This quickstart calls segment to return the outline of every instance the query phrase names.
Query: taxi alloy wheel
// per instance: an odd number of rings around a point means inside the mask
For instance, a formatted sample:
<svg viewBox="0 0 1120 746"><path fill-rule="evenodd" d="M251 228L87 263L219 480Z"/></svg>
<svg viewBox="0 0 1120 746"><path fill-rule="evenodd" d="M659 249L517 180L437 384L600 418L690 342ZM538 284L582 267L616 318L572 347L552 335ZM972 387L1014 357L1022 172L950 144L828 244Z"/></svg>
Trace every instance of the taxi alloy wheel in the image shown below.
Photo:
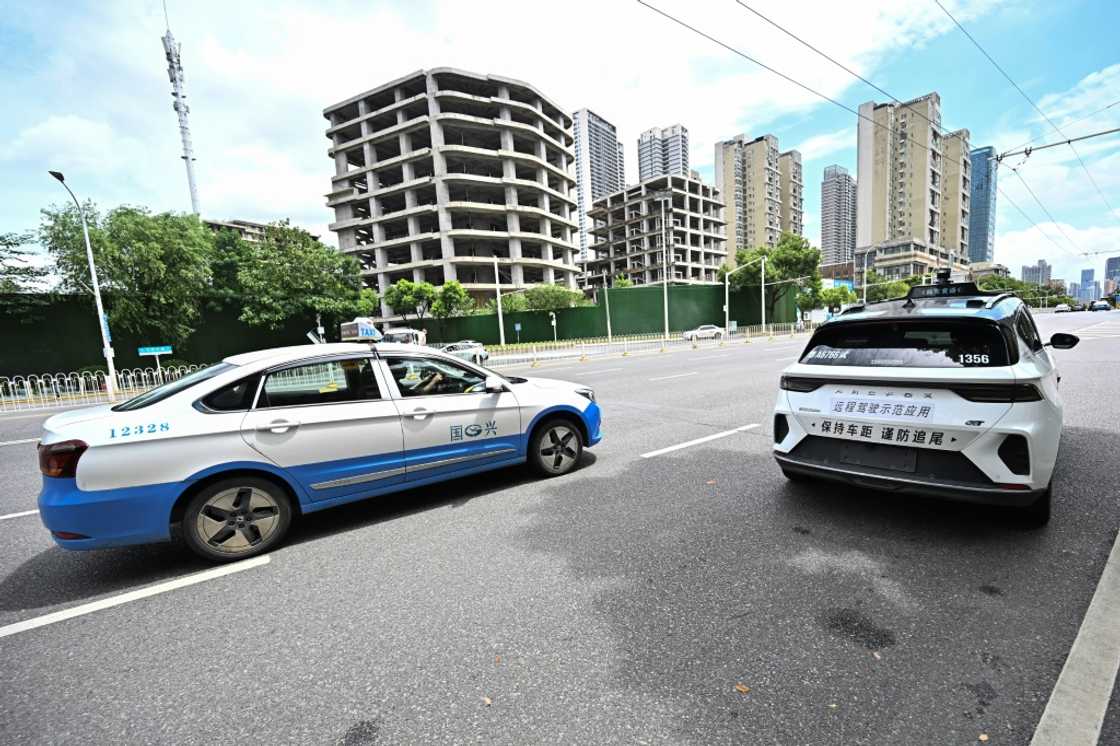
<svg viewBox="0 0 1120 746"><path fill-rule="evenodd" d="M225 480L209 486L194 497L186 510L182 525L184 538L191 549L205 558L220 561L231 561L263 553L277 544L286 532L291 520L291 507L286 494L276 485L264 479L244 477Z"/></svg>
<svg viewBox="0 0 1120 746"><path fill-rule="evenodd" d="M571 471L580 460L583 447L581 435L575 426L563 420L558 420L546 424L538 433L534 440L533 449L534 461L539 470L549 476L561 475Z"/></svg>

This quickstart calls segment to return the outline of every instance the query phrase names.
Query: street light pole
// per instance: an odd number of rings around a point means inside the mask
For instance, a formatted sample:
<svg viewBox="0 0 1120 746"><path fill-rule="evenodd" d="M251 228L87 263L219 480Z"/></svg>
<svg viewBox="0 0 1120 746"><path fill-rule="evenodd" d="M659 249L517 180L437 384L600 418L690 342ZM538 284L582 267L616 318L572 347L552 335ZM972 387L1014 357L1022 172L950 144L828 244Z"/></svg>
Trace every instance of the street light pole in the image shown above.
<svg viewBox="0 0 1120 746"><path fill-rule="evenodd" d="M762 256L725 273L724 283L725 287L725 302L724 306L725 316L725 335L730 336L729 323L729 280L730 276L752 265L757 261L761 261L762 277L762 286L764 289L765 281L765 256ZM763 289L760 305L763 330L765 333L765 298Z"/></svg>
<svg viewBox="0 0 1120 746"><path fill-rule="evenodd" d="M863 257L862 289L863 303L865 306L867 302L867 261L868 251L865 251Z"/></svg>
<svg viewBox="0 0 1120 746"><path fill-rule="evenodd" d="M500 346L504 347L506 343L504 328L502 304L500 286L500 278L498 260L497 256L493 255L493 260L495 279L496 302L499 331Z"/></svg>
<svg viewBox="0 0 1120 746"><path fill-rule="evenodd" d="M99 284L86 220L83 208L72 191L64 180L64 175L56 170L47 172L64 187L71 197L78 211L81 220L86 251L91 277L91 281L103 344L103 352L107 365L108 373L106 381L109 400L113 402L116 398L116 373L113 360L114 356L114 351L110 343L110 336L107 318L105 314L99 289Z"/></svg>
<svg viewBox="0 0 1120 746"><path fill-rule="evenodd" d="M668 258L668 241L666 232L665 213L665 195L663 192L659 201L660 202L663 244L663 291L664 339L669 340L669 324L668 301L668 273L669 269Z"/></svg>
<svg viewBox="0 0 1120 746"><path fill-rule="evenodd" d="M604 279L603 288L605 302L606 318L606 326L609 345L612 341L612 332L610 311L609 298L608 276L608 272L604 270L603 279Z"/></svg>

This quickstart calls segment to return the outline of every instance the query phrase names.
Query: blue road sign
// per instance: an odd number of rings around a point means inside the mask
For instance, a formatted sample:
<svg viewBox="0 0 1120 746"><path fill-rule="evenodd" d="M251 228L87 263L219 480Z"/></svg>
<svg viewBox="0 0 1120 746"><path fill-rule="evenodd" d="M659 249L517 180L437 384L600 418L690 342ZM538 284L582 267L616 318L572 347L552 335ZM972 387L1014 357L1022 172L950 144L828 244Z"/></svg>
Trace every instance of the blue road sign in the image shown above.
<svg viewBox="0 0 1120 746"><path fill-rule="evenodd" d="M142 356L145 355L164 355L172 353L172 346L153 346L151 347L142 347L138 348L138 354Z"/></svg>

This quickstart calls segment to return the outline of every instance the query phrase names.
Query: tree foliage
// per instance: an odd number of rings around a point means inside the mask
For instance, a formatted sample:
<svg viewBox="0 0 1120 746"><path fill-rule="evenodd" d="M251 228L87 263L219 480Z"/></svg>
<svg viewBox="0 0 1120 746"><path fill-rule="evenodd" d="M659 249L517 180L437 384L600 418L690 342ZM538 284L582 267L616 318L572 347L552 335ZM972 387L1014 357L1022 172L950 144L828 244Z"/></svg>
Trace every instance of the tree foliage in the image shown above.
<svg viewBox="0 0 1120 746"><path fill-rule="evenodd" d="M751 265L731 275L730 284L734 289L753 288L757 291L761 283L761 266L760 257L766 256L767 318L773 318L775 309L792 294L804 293L803 299L812 309L819 301L816 297L820 291L820 250L812 247L805 238L791 233L783 233L776 246L736 250L736 266ZM722 267L719 274L721 282L728 271L727 267Z"/></svg>
<svg viewBox="0 0 1120 746"><path fill-rule="evenodd" d="M214 234L211 262L212 283L208 298L211 307L239 307L245 294L238 275L242 266L246 265L251 260L249 243L241 238L237 231L227 228L222 228Z"/></svg>
<svg viewBox="0 0 1120 746"><path fill-rule="evenodd" d="M28 260L32 253L22 248L33 240L34 235L26 233L0 233L0 294L22 293L34 290L47 274L46 268L35 265Z"/></svg>
<svg viewBox="0 0 1120 746"><path fill-rule="evenodd" d="M507 293L502 295L502 309L504 313L516 312L529 310L526 298L524 292L518 291ZM497 310L496 300L490 297L479 312L486 314L496 314Z"/></svg>
<svg viewBox="0 0 1120 746"><path fill-rule="evenodd" d="M887 280L884 276L869 268L866 274L865 280L866 286L866 299L868 303L898 298L905 297L914 282L909 282L908 280L920 281L921 277L914 277L907 280Z"/></svg>
<svg viewBox="0 0 1120 746"><path fill-rule="evenodd" d="M474 301L460 283L456 280L449 280L435 290L435 297L431 305L431 315L440 320L467 314L474 308Z"/></svg>
<svg viewBox="0 0 1120 746"><path fill-rule="evenodd" d="M123 206L113 209L103 219L92 203L87 203L86 211L92 249L111 324L147 338L172 343L183 342L193 331L200 314L199 301L210 289L213 234L194 216L167 212L154 214L142 207ZM53 258L64 289L89 293L92 287L79 214L74 206L52 207L43 210L38 239Z"/></svg>
<svg viewBox="0 0 1120 746"><path fill-rule="evenodd" d="M612 287L617 288L628 288L633 286L633 282L630 278L620 275L614 277L612 283Z"/></svg>
<svg viewBox="0 0 1120 746"><path fill-rule="evenodd" d="M523 293L527 310L533 311L540 310L554 310L590 304L580 292L571 290L560 285L541 284L529 288Z"/></svg>
<svg viewBox="0 0 1120 746"><path fill-rule="evenodd" d="M1039 307L1052 307L1060 303L1074 304L1074 299L1069 296L1064 286L1054 287L1047 285L1038 285L1013 278L990 275L980 278L977 284L981 289L990 290L1003 290L1014 292L1029 305Z"/></svg>
<svg viewBox="0 0 1120 746"><path fill-rule="evenodd" d="M838 285L831 288L822 289L820 296L821 305L826 308L841 307L855 303L859 299L852 289L845 285Z"/></svg>
<svg viewBox="0 0 1120 746"><path fill-rule="evenodd" d="M372 290L362 293L359 266L355 259L341 254L303 230L292 226L285 220L268 226L262 241L245 243L245 257L236 275L243 292L241 319L249 324L276 329L292 318L307 317L319 313L332 321L361 314L362 310L376 307L376 294Z"/></svg>
<svg viewBox="0 0 1120 746"><path fill-rule="evenodd" d="M407 319L409 314L415 315L417 319L422 319L431 307L436 297L436 289L430 282L415 282L402 278L386 289L384 299L392 311Z"/></svg>

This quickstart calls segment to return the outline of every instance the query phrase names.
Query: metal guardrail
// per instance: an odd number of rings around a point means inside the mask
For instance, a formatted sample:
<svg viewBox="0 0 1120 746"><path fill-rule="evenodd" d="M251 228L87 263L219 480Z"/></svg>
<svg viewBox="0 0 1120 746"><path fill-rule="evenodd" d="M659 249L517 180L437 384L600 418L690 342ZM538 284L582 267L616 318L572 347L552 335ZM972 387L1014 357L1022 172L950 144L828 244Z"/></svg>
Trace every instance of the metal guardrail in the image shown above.
<svg viewBox="0 0 1120 746"><path fill-rule="evenodd" d="M0 377L0 413L19 411L81 406L108 403L107 376L103 371L90 372L67 372L32 374L10 377ZM123 369L116 372L117 401L134 396L154 387L180 378L203 367L198 365L152 368Z"/></svg>

